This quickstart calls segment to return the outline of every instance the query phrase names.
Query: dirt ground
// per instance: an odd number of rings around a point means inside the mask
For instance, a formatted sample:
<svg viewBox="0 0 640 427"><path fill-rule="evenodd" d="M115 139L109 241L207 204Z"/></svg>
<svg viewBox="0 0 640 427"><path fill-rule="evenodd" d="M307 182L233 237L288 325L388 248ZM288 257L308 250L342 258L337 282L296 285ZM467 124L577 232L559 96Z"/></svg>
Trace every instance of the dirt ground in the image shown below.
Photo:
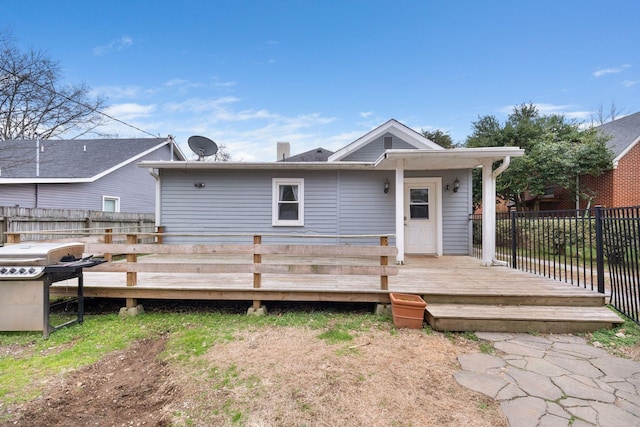
<svg viewBox="0 0 640 427"><path fill-rule="evenodd" d="M318 337L319 331L302 328L262 327L252 331L242 332L232 340L215 345L192 363L167 363L166 357L158 357L165 348L168 335L140 341L124 350L111 353L96 363L50 381L41 398L9 408L14 417L2 426L224 426L229 425L266 426L507 426L496 402L459 386L451 375L458 369L457 355L479 351L475 342L464 340L452 341L441 334L404 329L396 331L382 330L363 332L347 343L330 344Z"/></svg>

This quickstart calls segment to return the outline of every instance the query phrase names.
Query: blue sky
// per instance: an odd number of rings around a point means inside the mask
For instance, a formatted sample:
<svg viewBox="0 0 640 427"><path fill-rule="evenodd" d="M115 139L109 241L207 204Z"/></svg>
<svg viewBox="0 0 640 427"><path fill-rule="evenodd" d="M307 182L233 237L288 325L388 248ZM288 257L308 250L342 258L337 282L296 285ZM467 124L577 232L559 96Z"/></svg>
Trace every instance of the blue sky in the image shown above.
<svg viewBox="0 0 640 427"><path fill-rule="evenodd" d="M587 122L600 105L607 111L612 103L626 115L640 110L640 2L632 0L440 1L423 0L259 1L89 1L0 1L0 30L11 32L18 47L43 49L60 64L67 83L86 83L96 95L107 97L109 114L154 135L174 135L186 154L191 154L185 143L190 135L203 135L227 147L236 161L275 161L277 141L290 141L293 155L319 146L335 151L393 117L418 131L440 129L449 132L455 141L463 143L479 116L494 115L502 121L517 103L534 102L543 113L558 113ZM109 130L121 137L146 137L145 133L114 123Z"/></svg>

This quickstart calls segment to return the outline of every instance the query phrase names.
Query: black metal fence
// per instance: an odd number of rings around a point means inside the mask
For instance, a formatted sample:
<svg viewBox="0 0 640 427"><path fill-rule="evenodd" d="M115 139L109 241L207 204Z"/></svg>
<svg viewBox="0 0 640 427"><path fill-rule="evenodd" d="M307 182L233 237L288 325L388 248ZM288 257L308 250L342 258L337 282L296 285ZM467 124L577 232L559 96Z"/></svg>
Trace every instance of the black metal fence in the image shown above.
<svg viewBox="0 0 640 427"><path fill-rule="evenodd" d="M597 207L589 210L577 210L497 213L496 232L496 258L508 263L511 267L603 293L610 293L610 305L640 324L640 207L614 208ZM482 215L473 215L473 254L479 259L482 255Z"/></svg>

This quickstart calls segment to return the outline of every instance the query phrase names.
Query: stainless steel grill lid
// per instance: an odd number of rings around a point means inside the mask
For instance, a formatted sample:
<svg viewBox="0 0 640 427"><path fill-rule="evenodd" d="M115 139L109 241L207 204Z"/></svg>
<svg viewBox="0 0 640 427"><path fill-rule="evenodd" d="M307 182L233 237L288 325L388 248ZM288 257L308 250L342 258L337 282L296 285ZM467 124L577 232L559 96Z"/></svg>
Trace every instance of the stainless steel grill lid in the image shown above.
<svg viewBox="0 0 640 427"><path fill-rule="evenodd" d="M44 272L46 266L58 263L66 259L81 259L84 251L84 244L75 242L67 243L31 243L28 242L0 247L0 280L21 279L31 279L40 277Z"/></svg>

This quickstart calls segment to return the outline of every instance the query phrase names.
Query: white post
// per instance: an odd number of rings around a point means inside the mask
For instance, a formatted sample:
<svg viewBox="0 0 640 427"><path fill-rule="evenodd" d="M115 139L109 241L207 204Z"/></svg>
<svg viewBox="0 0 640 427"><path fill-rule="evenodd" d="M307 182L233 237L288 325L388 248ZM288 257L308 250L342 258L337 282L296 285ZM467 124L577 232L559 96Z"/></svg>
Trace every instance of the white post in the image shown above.
<svg viewBox="0 0 640 427"><path fill-rule="evenodd" d="M492 172L492 160L485 160L482 165L482 186L483 190L482 197L482 261L485 266L491 266L495 257L496 212L496 194L495 179Z"/></svg>
<svg viewBox="0 0 640 427"><path fill-rule="evenodd" d="M404 227L404 164L403 160L397 160L395 174L395 216L396 222L395 226L396 230L396 245L398 250L397 259L397 264L404 264L404 248L405 244Z"/></svg>

